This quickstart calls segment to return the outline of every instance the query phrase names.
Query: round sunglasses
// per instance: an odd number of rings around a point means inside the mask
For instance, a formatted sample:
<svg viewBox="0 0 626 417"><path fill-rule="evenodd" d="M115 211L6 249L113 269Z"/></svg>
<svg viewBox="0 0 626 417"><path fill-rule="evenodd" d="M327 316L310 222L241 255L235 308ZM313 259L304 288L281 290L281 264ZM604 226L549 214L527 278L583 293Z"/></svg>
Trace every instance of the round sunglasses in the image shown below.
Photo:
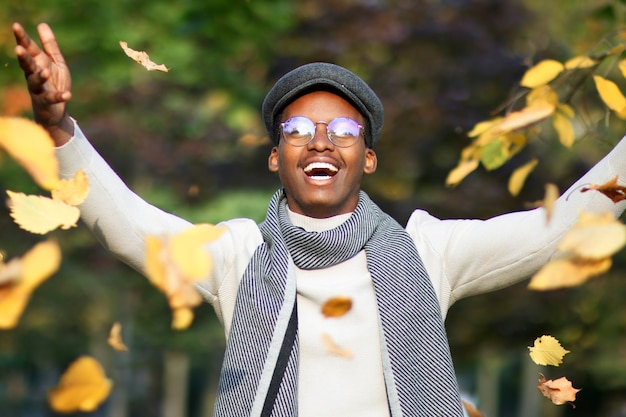
<svg viewBox="0 0 626 417"><path fill-rule="evenodd" d="M290 144L298 147L305 146L311 142L315 135L316 129L318 124L323 124L327 126L326 130L329 141L336 146L344 148L352 146L359 138L362 132L363 126L351 118L345 117L337 117L328 122L322 121L314 122L309 118L302 116L295 116L288 119L280 124L283 138Z"/></svg>

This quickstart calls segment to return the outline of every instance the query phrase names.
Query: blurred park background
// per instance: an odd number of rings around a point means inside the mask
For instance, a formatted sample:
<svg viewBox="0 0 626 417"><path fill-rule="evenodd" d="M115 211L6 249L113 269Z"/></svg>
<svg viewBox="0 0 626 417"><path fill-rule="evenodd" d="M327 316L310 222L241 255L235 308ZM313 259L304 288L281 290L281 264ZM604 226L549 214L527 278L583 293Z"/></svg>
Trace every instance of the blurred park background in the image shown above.
<svg viewBox="0 0 626 417"><path fill-rule="evenodd" d="M611 148L626 130L624 122L601 115L589 120L572 150L565 149L547 132L543 140L496 171L477 170L453 190L443 183L469 141L467 133L476 122L489 118L510 97L526 68L544 58L563 60L590 51L625 23L626 3L622 0L211 0L206 1L116 0L4 0L0 9L0 100L3 114L30 115L23 79L14 57L11 23L19 20L33 36L38 21L51 24L73 75L73 98L68 108L97 148L131 187L152 203L196 222L214 222L243 215L260 221L279 180L266 170L269 148L258 110L265 93L279 76L298 65L313 61L329 61L348 67L368 81L383 100L387 117L377 149L380 167L363 188L402 224L418 206L442 218L484 218L506 211L526 208L528 202L543 198L543 184L554 181L563 190ZM98 359L115 385L111 396L97 411L80 415L111 417L210 417L224 342L223 332L209 305L199 307L193 325L186 331L172 331L166 298L141 276L106 253L83 227L51 233L62 245L64 258L61 270L36 290L16 329L0 331L0 417L53 417L45 398L69 363L85 353ZM448 314L447 329L462 389L488 417L626 417L626 287L621 281L626 271L626 253L619 253L611 272L577 288L539 293L527 290L525 284L458 302ZM41 238L16 227L3 204L0 208L0 248L5 259L20 256ZM540 368L530 360L527 348L542 334L554 335L570 352L559 368ZM580 389L575 405L553 405L535 389L540 372L548 378L566 377ZM38 188L21 168L4 156L0 161L0 188L37 194ZM509 174L532 153L541 160L520 195L512 198L506 187ZM118 43L125 40L131 48L148 52L152 60L170 67L169 73L149 72L125 56ZM114 321L121 322L128 353L114 352L105 341ZM580 90L581 101L589 107L601 107L593 87Z"/></svg>

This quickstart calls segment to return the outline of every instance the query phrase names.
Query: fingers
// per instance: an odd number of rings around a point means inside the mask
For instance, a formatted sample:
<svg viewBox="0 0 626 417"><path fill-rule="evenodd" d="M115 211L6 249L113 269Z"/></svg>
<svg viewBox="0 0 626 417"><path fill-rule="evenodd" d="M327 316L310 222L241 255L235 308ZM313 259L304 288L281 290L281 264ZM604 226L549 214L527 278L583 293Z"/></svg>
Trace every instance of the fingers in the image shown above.
<svg viewBox="0 0 626 417"><path fill-rule="evenodd" d="M54 34L52 30L49 25L45 23L42 23L37 26L38 34L45 52L51 58L53 62L60 63L65 63L64 59L57 42Z"/></svg>

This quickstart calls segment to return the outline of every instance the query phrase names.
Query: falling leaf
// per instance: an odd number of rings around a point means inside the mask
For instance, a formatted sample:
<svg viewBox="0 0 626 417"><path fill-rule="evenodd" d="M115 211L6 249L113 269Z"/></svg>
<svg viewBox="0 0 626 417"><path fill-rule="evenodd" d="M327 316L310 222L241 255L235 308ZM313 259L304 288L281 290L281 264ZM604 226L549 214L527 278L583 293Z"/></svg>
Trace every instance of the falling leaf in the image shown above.
<svg viewBox="0 0 626 417"><path fill-rule="evenodd" d="M547 84L559 75L563 71L564 67L562 63L554 60L543 60L527 70L519 84L524 87L533 88Z"/></svg>
<svg viewBox="0 0 626 417"><path fill-rule="evenodd" d="M34 195L26 195L22 193L18 193L7 190L7 193L10 199L8 203L10 210L10 215L21 228L32 233L39 234L45 234L59 227L65 230L70 228L76 226L80 216L80 210L76 207L67 204L47 197Z"/></svg>
<svg viewBox="0 0 626 417"><path fill-rule="evenodd" d="M559 138L560 143L565 147L569 148L573 145L575 136L574 129L570 120L565 116L559 113L555 113L553 117L553 126L556 131Z"/></svg>
<svg viewBox="0 0 626 417"><path fill-rule="evenodd" d="M127 42L121 41L119 43L126 55L144 67L149 71L157 71L168 72L169 70L165 65L161 64L157 64L150 60L149 56L146 52L142 51L137 51L129 48Z"/></svg>
<svg viewBox="0 0 626 417"><path fill-rule="evenodd" d="M578 222L567 232L559 244L558 249L564 252L570 252L581 258L595 260L606 258L612 256L626 244L626 226L614 217L613 213L608 212L599 214L593 213L581 212Z"/></svg>
<svg viewBox="0 0 626 417"><path fill-rule="evenodd" d="M484 417L483 413L482 413L472 404L464 400L462 402L468 417Z"/></svg>
<svg viewBox="0 0 626 417"><path fill-rule="evenodd" d="M563 348L558 340L552 336L544 335L535 340L533 347L528 347L531 359L538 365L547 366L545 365L557 366L562 363L562 359L569 351Z"/></svg>
<svg viewBox="0 0 626 417"><path fill-rule="evenodd" d="M26 306L33 291L43 282L57 271L61 263L61 251L57 242L51 241L45 241L37 244L20 258L16 258L5 264L0 262L0 276L3 276L3 281L0 285L0 329L12 328L16 325Z"/></svg>
<svg viewBox="0 0 626 417"><path fill-rule="evenodd" d="M532 159L532 160L523 165L515 170L512 174L509 179L508 185L508 189L511 195L517 196L521 190L528 176L534 169L538 163L538 159Z"/></svg>
<svg viewBox="0 0 626 417"><path fill-rule="evenodd" d="M348 359L352 359L353 355L351 351L336 344L330 335L324 332L321 336L322 341L325 347L330 354L342 357Z"/></svg>
<svg viewBox="0 0 626 417"><path fill-rule="evenodd" d="M587 192L585 191L595 190L600 192L609 198L615 203L626 199L626 187L617 184L618 178L616 175L615 177L608 181L600 185L594 184L587 187L582 188L580 192Z"/></svg>
<svg viewBox="0 0 626 417"><path fill-rule="evenodd" d="M542 394L549 399L556 405L562 405L566 403L571 403L575 401L576 395L580 390L573 387L572 383L564 377L562 377L556 380L546 380L545 376L540 373L539 383L537 387Z"/></svg>
<svg viewBox="0 0 626 417"><path fill-rule="evenodd" d="M579 258L567 259L557 258L544 265L531 279L528 285L529 290L544 291L577 286L586 282L591 278L606 272L610 269L612 262L610 258L595 260L587 260Z"/></svg>
<svg viewBox="0 0 626 417"><path fill-rule="evenodd" d="M89 183L86 175L82 169L76 172L74 177L70 179L62 179L57 187L51 191L51 195L54 200L61 201L72 206L77 206L83 203L87 196L89 191Z"/></svg>
<svg viewBox="0 0 626 417"><path fill-rule="evenodd" d="M589 68L595 66L598 62L590 57L584 56L577 56L566 61L564 65L565 69L571 70Z"/></svg>
<svg viewBox="0 0 626 417"><path fill-rule="evenodd" d="M177 234L168 237L146 236L145 273L152 284L165 294L173 314L172 321L172 327L176 329L185 329L190 325L193 319L193 313L191 309L201 303L202 299L195 286L197 281L205 278L210 274L212 266L212 258L204 245L218 238L226 229L206 224L199 224L189 228Z"/></svg>
<svg viewBox="0 0 626 417"><path fill-rule="evenodd" d="M618 117L626 119L626 99L619 88L615 83L600 76L595 75L593 76L596 87L601 98L608 108L614 111Z"/></svg>
<svg viewBox="0 0 626 417"><path fill-rule="evenodd" d="M58 385L49 392L48 397L49 404L54 411L61 413L86 412L94 412L102 402L109 396L113 384L111 380L107 378L101 365L94 358L87 356L81 356L72 363L61 377Z"/></svg>
<svg viewBox="0 0 626 417"><path fill-rule="evenodd" d="M546 221L549 222L552 216L553 210L554 210L554 206L560 194L557 186L553 183L549 183L545 185L545 192L543 201L542 205L546 212Z"/></svg>
<svg viewBox="0 0 626 417"><path fill-rule="evenodd" d="M332 318L340 317L346 314L352 307L352 302L351 298L343 296L338 296L330 299L326 301L323 305L321 309L322 313L325 317L334 317Z"/></svg>
<svg viewBox="0 0 626 417"><path fill-rule="evenodd" d="M14 117L0 117L0 147L6 150L8 154L26 170L37 184L47 190L55 188L59 182L58 169L58 161L55 155L54 142L45 129L33 121L24 118Z"/></svg>
<svg viewBox="0 0 626 417"><path fill-rule="evenodd" d="M120 352L124 352L129 351L127 347L124 343L121 336L121 332L122 328L121 323L115 322L112 326L110 330L107 342L113 349Z"/></svg>

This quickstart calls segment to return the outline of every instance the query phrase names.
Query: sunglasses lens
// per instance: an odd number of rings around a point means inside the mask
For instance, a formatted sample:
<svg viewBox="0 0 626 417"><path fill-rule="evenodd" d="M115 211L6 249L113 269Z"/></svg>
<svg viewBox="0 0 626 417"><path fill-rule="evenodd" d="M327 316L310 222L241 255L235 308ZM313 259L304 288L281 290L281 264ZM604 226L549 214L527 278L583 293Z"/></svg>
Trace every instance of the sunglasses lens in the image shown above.
<svg viewBox="0 0 626 417"><path fill-rule="evenodd" d="M315 124L307 118L299 116L295 116L282 123L282 130L284 138L290 143L295 146L302 146L307 144L315 134Z"/></svg>
<svg viewBox="0 0 626 417"><path fill-rule="evenodd" d="M361 132L361 125L352 119L343 117L339 117L332 120L328 125L328 130L329 136L335 145L341 147L348 147L355 143Z"/></svg>

